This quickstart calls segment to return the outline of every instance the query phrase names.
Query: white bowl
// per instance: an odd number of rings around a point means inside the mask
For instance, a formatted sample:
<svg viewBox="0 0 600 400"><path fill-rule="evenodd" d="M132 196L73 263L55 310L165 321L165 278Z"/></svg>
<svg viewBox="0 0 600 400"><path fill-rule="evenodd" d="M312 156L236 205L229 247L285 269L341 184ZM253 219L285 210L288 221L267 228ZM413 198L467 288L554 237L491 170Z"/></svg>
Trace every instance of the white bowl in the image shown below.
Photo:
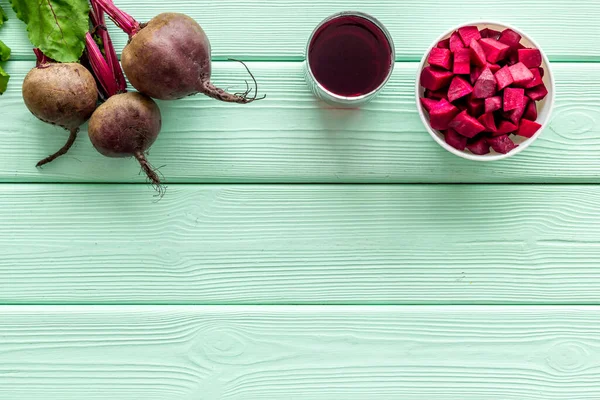
<svg viewBox="0 0 600 400"><path fill-rule="evenodd" d="M417 108L422 121L432 138L441 146L448 151L456 155L470 160L483 161L491 161L504 159L519 153L526 149L536 140L546 127L549 121L552 110L554 106L555 94L555 84L553 75L548 58L541 47L529 36L521 30L510 25L497 22L478 22L464 23L448 31L435 40L432 45L428 48L421 61L418 69L416 83L416 98ZM420 75L422 70L429 65L427 62L428 56L432 48L436 46L438 42L451 36L451 34L459 28L468 25L472 25L476 26L480 29L488 28L500 31L509 28L520 34L522 38L521 42L524 46L536 48L540 50L542 57L542 66L545 72L543 81L548 91L548 95L541 101L536 102L538 113L538 117L536 122L543 126L530 138L513 135L511 135L511 139L519 146L506 154L498 153L492 150L489 154L483 155L476 155L467 150L461 151L447 144L442 133L431 128L429 120L419 99L424 96L425 89L420 85Z"/></svg>

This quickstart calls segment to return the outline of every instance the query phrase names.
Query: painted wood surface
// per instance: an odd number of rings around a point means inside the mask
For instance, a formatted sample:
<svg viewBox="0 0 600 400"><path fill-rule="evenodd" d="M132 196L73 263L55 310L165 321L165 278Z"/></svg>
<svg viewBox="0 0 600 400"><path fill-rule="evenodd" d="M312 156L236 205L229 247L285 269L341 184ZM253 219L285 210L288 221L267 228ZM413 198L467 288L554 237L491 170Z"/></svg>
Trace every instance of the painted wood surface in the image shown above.
<svg viewBox="0 0 600 400"><path fill-rule="evenodd" d="M596 307L387 307L1 307L0 312L0 397L4 400L71 400L91 399L132 400L282 400L387 400L391 399L488 400L595 400L600 398L600 341L598 334L600 310Z"/></svg>
<svg viewBox="0 0 600 400"><path fill-rule="evenodd" d="M536 142L523 153L501 162L477 163L451 155L434 142L425 130L416 110L414 93L417 63L397 63L393 79L376 101L360 110L335 110L323 108L310 94L303 79L301 63L257 63L249 64L260 83L260 92L268 95L267 99L247 106L225 104L200 96L173 102L161 102L164 123L161 135L151 150L150 161L159 167L168 182L397 182L505 182L550 183L559 182L598 183L600 178L600 64L584 63L554 63L557 82L557 102L550 126ZM41 169L35 169L35 162L61 147L67 136L66 131L38 122L24 107L20 91L21 81L33 62L13 62L6 65L13 76L8 92L0 99L4 115L11 115L0 126L0 182L143 182L139 167L133 159L107 159L94 151L84 130L68 155ZM225 87L236 87L247 78L241 64L219 61L214 67L215 82Z"/></svg>
<svg viewBox="0 0 600 400"><path fill-rule="evenodd" d="M3 223L0 245L4 252L0 260L0 303L50 303L245 304L338 303L361 304L419 303L434 304L462 303L495 304L600 303L600 186L560 185L172 185L163 199L156 203L151 188L145 185L3 185L0 194L0 219Z"/></svg>
<svg viewBox="0 0 600 400"><path fill-rule="evenodd" d="M495 20L515 25L536 39L552 60L573 61L600 60L600 48L597 41L600 36L600 3L596 0L567 1L563 0L488 0L483 2L467 0L433 0L411 1L387 0L263 0L259 1L239 0L178 0L174 1L154 0L119 0L115 3L141 21L146 21L161 12L183 12L194 18L203 26L211 41L214 57L221 60L233 57L249 60L301 60L309 36L314 27L324 18L336 12L347 10L359 10L373 15L382 21L390 31L396 44L398 60L419 61L425 50L440 34L456 25L476 20ZM0 37L12 46L15 59L34 59L31 47L19 22L14 17L0 33ZM118 49L125 45L126 35L110 26ZM0 0L2 7L9 8L7 0Z"/></svg>

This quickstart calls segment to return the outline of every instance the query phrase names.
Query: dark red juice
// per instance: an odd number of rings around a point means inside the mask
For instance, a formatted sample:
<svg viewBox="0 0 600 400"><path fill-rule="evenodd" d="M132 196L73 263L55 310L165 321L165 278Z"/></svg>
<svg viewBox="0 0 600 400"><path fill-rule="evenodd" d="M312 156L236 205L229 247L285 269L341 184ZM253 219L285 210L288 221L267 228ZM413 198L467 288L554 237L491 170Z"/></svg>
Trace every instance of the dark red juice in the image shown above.
<svg viewBox="0 0 600 400"><path fill-rule="evenodd" d="M392 64L392 51L388 40L384 32L374 23L361 16L341 16L326 22L315 33L309 45L308 56L309 65L316 80L329 91L340 96L355 97L370 93L376 89L386 80Z"/></svg>

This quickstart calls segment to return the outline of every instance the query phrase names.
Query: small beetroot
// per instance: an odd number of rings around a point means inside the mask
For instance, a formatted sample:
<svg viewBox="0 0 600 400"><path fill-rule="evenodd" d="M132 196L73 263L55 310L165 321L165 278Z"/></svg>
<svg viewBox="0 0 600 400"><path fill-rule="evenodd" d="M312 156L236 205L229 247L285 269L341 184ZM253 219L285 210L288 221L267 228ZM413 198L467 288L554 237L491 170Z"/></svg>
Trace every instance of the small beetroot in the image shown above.
<svg viewBox="0 0 600 400"><path fill-rule="evenodd" d="M542 58L541 53L539 49L525 48L527 49L518 49L518 60L524 64L528 68L533 68L540 67L542 63Z"/></svg>
<svg viewBox="0 0 600 400"><path fill-rule="evenodd" d="M468 114L466 110L459 114L450 122L449 127L455 130L460 134L468 138L471 138L484 131L485 127L476 119Z"/></svg>
<svg viewBox="0 0 600 400"><path fill-rule="evenodd" d="M468 48L459 48L454 53L454 63L453 70L454 74L470 74L470 70L471 64L470 66L471 50Z"/></svg>
<svg viewBox="0 0 600 400"><path fill-rule="evenodd" d="M472 153L478 155L484 155L490 153L489 147L490 148L489 144L487 142L485 137L479 137L468 141L467 145L467 149Z"/></svg>
<svg viewBox="0 0 600 400"><path fill-rule="evenodd" d="M524 137L531 138L541 127L541 125L536 122L528 120L529 119L522 119L519 127L516 134Z"/></svg>
<svg viewBox="0 0 600 400"><path fill-rule="evenodd" d="M502 97L498 96L494 96L485 99L485 113L491 113L502 108L503 101Z"/></svg>
<svg viewBox="0 0 600 400"><path fill-rule="evenodd" d="M495 73L495 77L497 82L497 88L498 90L502 90L510 85L514 82L514 80L510 72L509 66L505 66Z"/></svg>
<svg viewBox="0 0 600 400"><path fill-rule="evenodd" d="M453 73L439 68L429 66L424 68L422 72L420 77L420 81L421 85L427 89L435 91L447 86L448 86L453 77Z"/></svg>
<svg viewBox="0 0 600 400"><path fill-rule="evenodd" d="M497 84L494 75L488 67L482 73L475 84L473 93L475 98L483 99L491 97L496 93L496 88Z"/></svg>
<svg viewBox="0 0 600 400"><path fill-rule="evenodd" d="M511 139L506 135L497 136L488 138L487 137L487 141L494 151L502 154L506 154L512 150L517 147Z"/></svg>
<svg viewBox="0 0 600 400"><path fill-rule="evenodd" d="M542 82L542 84L530 89L525 90L527 97L534 101L539 101L543 99L547 96L548 92L548 91L546 87Z"/></svg>
<svg viewBox="0 0 600 400"><path fill-rule="evenodd" d="M428 63L433 66L440 67L448 71L451 67L451 58L452 54L449 49L437 48L433 48L430 53L428 59Z"/></svg>
<svg viewBox="0 0 600 400"><path fill-rule="evenodd" d="M451 146L461 151L463 151L465 148L467 144L467 138L459 134L454 130L449 128L445 134L444 133L446 143L447 143Z"/></svg>
<svg viewBox="0 0 600 400"><path fill-rule="evenodd" d="M504 91L504 103L503 107L504 111L509 111L517 109L521 107L524 107L526 98L525 97L525 90L520 88L506 88Z"/></svg>
<svg viewBox="0 0 600 400"><path fill-rule="evenodd" d="M453 119L459 112L459 109L447 101L443 99L438 102L438 104L430 110L430 124L433 129L444 130L448 128L449 124Z"/></svg>
<svg viewBox="0 0 600 400"><path fill-rule="evenodd" d="M501 60L503 60L509 51L510 47L496 40L489 38L485 38L480 40L481 47L482 47L486 54L487 61L491 63L496 63Z"/></svg>
<svg viewBox="0 0 600 400"><path fill-rule="evenodd" d="M532 80L534 79L534 74L521 62L520 62L508 67L513 78L515 85L520 86L524 86Z"/></svg>
<svg viewBox="0 0 600 400"><path fill-rule="evenodd" d="M452 81L449 88L448 93L448 101L453 102L458 99L468 95L473 92L473 88L466 80L459 76L455 76Z"/></svg>

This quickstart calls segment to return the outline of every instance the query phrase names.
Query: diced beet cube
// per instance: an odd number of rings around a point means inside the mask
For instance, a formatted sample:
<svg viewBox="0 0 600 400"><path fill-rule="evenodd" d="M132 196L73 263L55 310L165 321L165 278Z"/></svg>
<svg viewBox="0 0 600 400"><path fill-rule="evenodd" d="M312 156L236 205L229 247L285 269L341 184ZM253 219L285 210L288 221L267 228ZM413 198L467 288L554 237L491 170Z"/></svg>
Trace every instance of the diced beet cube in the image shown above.
<svg viewBox="0 0 600 400"><path fill-rule="evenodd" d="M537 109L537 107L535 101L529 101L526 107L525 114L524 112L523 118L526 119L533 121L536 121L538 116Z"/></svg>
<svg viewBox="0 0 600 400"><path fill-rule="evenodd" d="M470 74L470 80L472 85L474 85L479 77L483 71L483 68L477 67L476 66L472 68Z"/></svg>
<svg viewBox="0 0 600 400"><path fill-rule="evenodd" d="M498 96L493 96L495 97L490 97L485 99L485 113L491 113L495 111L499 110L502 108L502 104L503 102L502 97Z"/></svg>
<svg viewBox="0 0 600 400"><path fill-rule="evenodd" d="M486 28L484 28L484 29L480 31L482 38L492 38L496 40L500 37L501 33L501 32L492 29Z"/></svg>
<svg viewBox="0 0 600 400"><path fill-rule="evenodd" d="M541 77L543 78L545 74L545 71L543 67L539 67L538 70L539 72Z"/></svg>
<svg viewBox="0 0 600 400"><path fill-rule="evenodd" d="M540 68L531 68L530 70L535 78L532 80L523 87L527 88L532 88L539 85L543 83L542 77L539 72Z"/></svg>
<svg viewBox="0 0 600 400"><path fill-rule="evenodd" d="M478 121L485 127L485 131L488 132L494 132L497 130L495 121L493 113L486 113L484 114L478 118Z"/></svg>
<svg viewBox="0 0 600 400"><path fill-rule="evenodd" d="M496 132L492 136L508 134L515 132L518 128L517 125L505 120L502 120L497 126Z"/></svg>
<svg viewBox="0 0 600 400"><path fill-rule="evenodd" d="M548 92L548 91L546 87L542 82L542 84L535 87L534 88L526 89L525 93L526 93L527 97L534 101L539 101L543 99L547 96Z"/></svg>
<svg viewBox="0 0 600 400"><path fill-rule="evenodd" d="M468 114L466 110L459 114L450 122L449 127L455 130L460 134L466 137L471 138L485 130L485 127L476 119Z"/></svg>
<svg viewBox="0 0 600 400"><path fill-rule="evenodd" d="M468 48L459 48L454 53L454 63L453 70L454 74L470 74L470 64L471 50Z"/></svg>
<svg viewBox="0 0 600 400"><path fill-rule="evenodd" d="M501 90L510 85L514 82L512 75L508 66L505 66L495 73L495 77L497 82L497 90Z"/></svg>
<svg viewBox="0 0 600 400"><path fill-rule="evenodd" d="M487 63L487 67L491 70L491 72L495 74L498 71L502 68L500 65L496 64Z"/></svg>
<svg viewBox="0 0 600 400"><path fill-rule="evenodd" d="M448 86L453 76L452 72L441 69L434 67L429 66L424 68L422 72L420 77L420 81L421 85L427 89L432 90L437 90L442 88Z"/></svg>
<svg viewBox="0 0 600 400"><path fill-rule="evenodd" d="M526 99L525 94L525 90L520 88L509 88L504 89L504 103L503 107L504 111L509 111L524 107Z"/></svg>
<svg viewBox="0 0 600 400"><path fill-rule="evenodd" d="M524 86L532 80L534 79L534 75L522 62L518 62L518 63L508 67L513 78L515 85L520 86Z"/></svg>
<svg viewBox="0 0 600 400"><path fill-rule="evenodd" d="M517 147L507 134L498 136L487 138L487 141L494 151L502 154L506 154L512 150Z"/></svg>
<svg viewBox="0 0 600 400"><path fill-rule="evenodd" d="M429 90L425 90L425 97L431 99L439 100L443 99L447 100L447 90L443 89L439 89L441 90L433 91Z"/></svg>
<svg viewBox="0 0 600 400"><path fill-rule="evenodd" d="M542 63L542 58L541 53L539 49L533 49L528 48L524 49L518 49L518 60L524 64L527 68L531 68L540 67Z"/></svg>
<svg viewBox="0 0 600 400"><path fill-rule="evenodd" d="M472 153L478 155L484 155L489 153L490 152L489 147L490 147L486 140L486 138L482 137L481 137L468 141L466 148Z"/></svg>
<svg viewBox="0 0 600 400"><path fill-rule="evenodd" d="M473 93L475 98L484 99L493 96L496 92L496 88L497 84L494 75L488 67L482 73L475 84Z"/></svg>
<svg viewBox="0 0 600 400"><path fill-rule="evenodd" d="M481 99L477 99L472 96L470 96L467 101L467 108L468 112L471 116L478 117L484 113L484 101Z"/></svg>
<svg viewBox="0 0 600 400"><path fill-rule="evenodd" d="M541 125L536 122L528 120L529 119L522 119L516 134L524 137L531 138L541 127Z"/></svg>
<svg viewBox="0 0 600 400"><path fill-rule="evenodd" d="M433 99L425 98L420 98L420 101L424 109L428 112L430 112L432 108L436 106L439 102L439 101Z"/></svg>
<svg viewBox="0 0 600 400"><path fill-rule="evenodd" d="M506 64L510 66L514 65L519 62L518 59L518 53L514 50L510 49L508 53L506 59Z"/></svg>
<svg viewBox="0 0 600 400"><path fill-rule="evenodd" d="M485 38L480 40L480 44L486 54L487 61L491 63L496 63L501 60L505 58L510 47L494 39L489 38Z"/></svg>
<svg viewBox="0 0 600 400"><path fill-rule="evenodd" d="M438 104L430 110L430 124L432 129L443 130L447 129L450 123L459 112L459 109L447 101L443 99L438 102Z"/></svg>
<svg viewBox="0 0 600 400"><path fill-rule="evenodd" d="M521 106L511 111L504 111L502 115L506 119L518 126L521 119L526 109L527 104L527 100L525 97Z"/></svg>
<svg viewBox="0 0 600 400"><path fill-rule="evenodd" d="M519 44L521 39L521 35L511 29L505 29L501 34L498 40L500 42L512 48L516 48Z"/></svg>
<svg viewBox="0 0 600 400"><path fill-rule="evenodd" d="M449 46L451 51L454 52L459 49L464 48L465 46L463 42L458 33L459 32L455 32L450 36L449 41Z"/></svg>
<svg viewBox="0 0 600 400"><path fill-rule="evenodd" d="M460 28L459 27L458 32L465 46L469 47L470 45L473 40L477 41L481 39L481 36L479 31L477 27L475 26L464 26Z"/></svg>
<svg viewBox="0 0 600 400"><path fill-rule="evenodd" d="M437 47L440 48L449 49L450 39L448 38L446 39L444 39L439 42L438 41Z"/></svg>
<svg viewBox="0 0 600 400"><path fill-rule="evenodd" d="M430 53L428 59L428 63L433 66L440 67L448 71L451 67L451 57L452 53L448 49L438 48L433 48Z"/></svg>
<svg viewBox="0 0 600 400"><path fill-rule="evenodd" d="M452 81L449 88L448 93L448 101L453 102L458 99L468 95L473 92L473 88L466 80L459 76L455 76Z"/></svg>
<svg viewBox="0 0 600 400"><path fill-rule="evenodd" d="M486 56L485 51L484 53L483 49L477 40L472 40L469 46L471 49L471 59L473 63L474 64L480 67L483 67L487 65Z"/></svg>
<svg viewBox="0 0 600 400"><path fill-rule="evenodd" d="M448 129L448 130L445 134L445 141L451 146L459 150L463 151L465 148L467 144L467 138L459 134L454 130L452 129Z"/></svg>

